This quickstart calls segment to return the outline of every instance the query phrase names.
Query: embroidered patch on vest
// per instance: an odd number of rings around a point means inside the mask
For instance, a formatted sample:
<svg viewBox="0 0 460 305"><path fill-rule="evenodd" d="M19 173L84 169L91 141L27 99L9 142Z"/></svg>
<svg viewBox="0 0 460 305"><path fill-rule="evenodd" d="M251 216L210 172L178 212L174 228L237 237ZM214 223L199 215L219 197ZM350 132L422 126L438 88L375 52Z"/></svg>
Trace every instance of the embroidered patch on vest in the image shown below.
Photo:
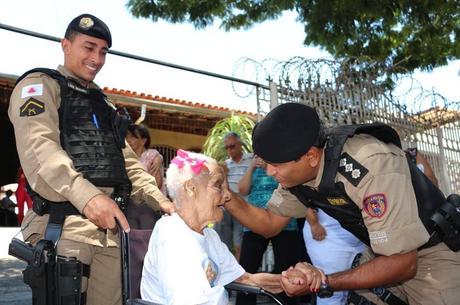
<svg viewBox="0 0 460 305"><path fill-rule="evenodd" d="M42 102L34 98L29 98L20 108L20 115L21 117L28 116L34 116L44 112L45 110L45 104Z"/></svg>
<svg viewBox="0 0 460 305"><path fill-rule="evenodd" d="M344 176L350 183L356 187L360 182L364 176L368 173L368 169L366 168L355 160L347 153L343 153L340 158L338 172Z"/></svg>
<svg viewBox="0 0 460 305"><path fill-rule="evenodd" d="M368 215L372 217L374 217L381 218L385 213L387 209L387 204L385 195L383 193L379 193L377 194L373 194L363 199L363 208Z"/></svg>

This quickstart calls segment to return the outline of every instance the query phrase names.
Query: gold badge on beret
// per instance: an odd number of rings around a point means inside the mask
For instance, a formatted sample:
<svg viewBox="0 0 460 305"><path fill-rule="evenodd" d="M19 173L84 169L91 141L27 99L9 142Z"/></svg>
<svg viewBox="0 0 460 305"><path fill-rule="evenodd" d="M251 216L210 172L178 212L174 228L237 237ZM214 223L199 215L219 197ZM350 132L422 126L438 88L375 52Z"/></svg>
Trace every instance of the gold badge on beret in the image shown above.
<svg viewBox="0 0 460 305"><path fill-rule="evenodd" d="M94 24L94 21L89 17L84 17L80 19L79 26L80 28L87 29L91 28Z"/></svg>

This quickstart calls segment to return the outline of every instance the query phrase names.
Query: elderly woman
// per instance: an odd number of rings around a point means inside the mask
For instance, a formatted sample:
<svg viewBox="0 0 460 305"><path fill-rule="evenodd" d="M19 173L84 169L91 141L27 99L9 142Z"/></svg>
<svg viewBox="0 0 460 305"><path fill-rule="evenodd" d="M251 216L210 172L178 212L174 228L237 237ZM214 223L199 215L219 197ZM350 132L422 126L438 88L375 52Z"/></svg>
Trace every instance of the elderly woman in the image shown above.
<svg viewBox="0 0 460 305"><path fill-rule="evenodd" d="M223 191L224 173L214 160L203 155L179 150L176 157L172 160L166 174L166 183L168 192L177 208L177 213L170 216L165 216L157 222L151 237L144 263L141 286L142 299L161 304L228 304L228 296L223 286L233 281L261 287L274 293L281 293L280 275L265 273L249 274L239 265L233 255L211 227L223 218L223 206L228 197Z"/></svg>

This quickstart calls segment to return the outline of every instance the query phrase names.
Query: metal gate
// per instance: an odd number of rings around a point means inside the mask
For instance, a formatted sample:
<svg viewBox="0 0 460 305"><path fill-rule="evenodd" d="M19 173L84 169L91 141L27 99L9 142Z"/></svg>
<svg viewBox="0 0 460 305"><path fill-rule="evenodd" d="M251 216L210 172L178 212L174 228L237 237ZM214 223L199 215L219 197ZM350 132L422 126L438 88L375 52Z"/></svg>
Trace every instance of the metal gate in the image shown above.
<svg viewBox="0 0 460 305"><path fill-rule="evenodd" d="M320 117L327 127L347 124L381 122L389 125L396 129L401 137L403 148L416 147L428 160L432 166L442 191L447 194L460 192L460 115L457 110L449 109L444 100L438 100L438 95L418 95L418 102L422 103L421 99L431 98L432 107L427 110L416 113L398 100L398 96L387 87L388 78L361 68L351 64L347 65L342 62L326 61L304 61L305 67L298 64L293 67L285 64L279 75L279 84L270 81L269 89L260 89L257 93L259 107L258 111L263 114L279 104L289 102L296 102L306 104L317 109ZM297 85L293 89L292 83Z"/></svg>

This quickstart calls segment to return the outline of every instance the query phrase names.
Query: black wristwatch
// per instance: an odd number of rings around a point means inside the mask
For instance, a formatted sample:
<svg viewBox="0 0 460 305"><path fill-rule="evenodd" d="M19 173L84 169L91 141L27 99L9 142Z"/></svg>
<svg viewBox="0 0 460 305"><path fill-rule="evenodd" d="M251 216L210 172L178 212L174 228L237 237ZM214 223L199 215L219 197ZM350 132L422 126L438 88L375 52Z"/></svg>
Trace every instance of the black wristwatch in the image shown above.
<svg viewBox="0 0 460 305"><path fill-rule="evenodd" d="M321 298L329 298L333 296L333 291L329 284L328 280L328 276L326 274L326 279L325 283L322 283L317 294L318 297Z"/></svg>

